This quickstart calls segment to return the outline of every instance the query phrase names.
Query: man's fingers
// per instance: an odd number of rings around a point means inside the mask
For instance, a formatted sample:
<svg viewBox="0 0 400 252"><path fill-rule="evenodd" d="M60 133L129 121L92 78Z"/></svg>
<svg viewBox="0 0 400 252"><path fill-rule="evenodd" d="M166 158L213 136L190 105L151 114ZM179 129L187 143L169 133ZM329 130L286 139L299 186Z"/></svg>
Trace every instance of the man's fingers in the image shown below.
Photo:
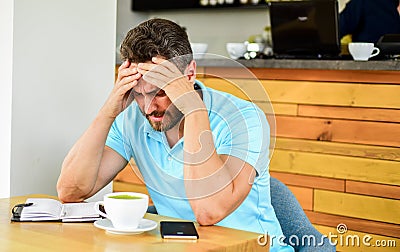
<svg viewBox="0 0 400 252"><path fill-rule="evenodd" d="M119 66L118 71L119 71L125 68L129 67L130 63L129 60L126 60Z"/></svg>
<svg viewBox="0 0 400 252"><path fill-rule="evenodd" d="M155 69L158 65L153 63L139 63L138 66L138 70L141 71L151 71Z"/></svg>
<svg viewBox="0 0 400 252"><path fill-rule="evenodd" d="M177 75L181 75L181 74L177 68L175 69L174 70L172 66L168 65L170 64L174 65L173 64L168 62L169 61L164 60L165 63L160 64L150 63L139 63L138 66L138 71L144 75L147 72L154 72L159 73L167 77L172 78Z"/></svg>
<svg viewBox="0 0 400 252"><path fill-rule="evenodd" d="M164 59L159 57L152 57L152 61L153 63L160 64L167 61L167 60Z"/></svg>
<svg viewBox="0 0 400 252"><path fill-rule="evenodd" d="M181 73L180 71L174 63L168 60L162 59L164 58L153 57L152 60L152 62L158 65L161 65L168 69L170 72L182 74Z"/></svg>
<svg viewBox="0 0 400 252"><path fill-rule="evenodd" d="M134 96L132 95L130 91L133 87L137 85L138 81L137 80L133 80L135 81L129 83L126 85L122 86L119 90L120 94L123 96L123 100L122 104L123 108L124 109L130 105L133 101L134 100Z"/></svg>
<svg viewBox="0 0 400 252"><path fill-rule="evenodd" d="M129 68L131 64L130 64L129 60L126 60L119 66L118 71L118 75L117 80L121 80L119 79L123 77L119 75L121 74L119 73L124 72L122 71Z"/></svg>
<svg viewBox="0 0 400 252"><path fill-rule="evenodd" d="M169 70L162 66L151 63L139 63L138 66L138 72L144 75L148 73L158 73L166 77L170 77L171 78L173 74Z"/></svg>
<svg viewBox="0 0 400 252"><path fill-rule="evenodd" d="M147 82L160 88L161 89L163 89L169 83L171 79L156 73L151 72L147 72L142 78Z"/></svg>
<svg viewBox="0 0 400 252"><path fill-rule="evenodd" d="M135 81L130 82L125 85L124 85L119 88L119 93L121 94L125 94L129 92L129 90L131 90L136 84L137 86L138 81L137 80L133 80Z"/></svg>
<svg viewBox="0 0 400 252"><path fill-rule="evenodd" d="M116 82L118 82L122 80L123 78L128 76L137 74L138 72L137 68L137 64L130 63L129 62L130 61L125 61L119 68L118 70L118 74Z"/></svg>
<svg viewBox="0 0 400 252"><path fill-rule="evenodd" d="M123 78L118 82L117 81L116 86L123 86L127 84L136 80L140 79L142 75L139 73L134 74L136 75L130 75Z"/></svg>

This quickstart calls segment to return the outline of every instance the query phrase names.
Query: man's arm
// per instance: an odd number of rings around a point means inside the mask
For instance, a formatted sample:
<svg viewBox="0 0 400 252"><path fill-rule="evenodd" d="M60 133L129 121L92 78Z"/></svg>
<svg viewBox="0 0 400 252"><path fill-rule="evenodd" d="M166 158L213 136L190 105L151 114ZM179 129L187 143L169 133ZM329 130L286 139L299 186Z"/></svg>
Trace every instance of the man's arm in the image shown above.
<svg viewBox="0 0 400 252"><path fill-rule="evenodd" d="M215 224L223 219L231 213L244 201L251 189L256 174L255 170L252 166L238 158L226 155L218 155L215 149L207 112L205 111L197 111L191 113L185 117L185 139L184 146L185 156L184 158L185 162L184 173L186 193L197 220L202 225L211 225Z"/></svg>
<svg viewBox="0 0 400 252"><path fill-rule="evenodd" d="M128 101L129 95L129 91L137 84L137 80L142 76L137 71L136 65L124 62L118 70L118 77L111 93L109 97L95 119L86 131L74 145L66 157L62 165L62 169L57 184L58 195L60 200L66 202L79 202L93 195L111 181L116 175L128 162L116 152L105 146L106 139L111 126L115 119L125 108L132 101Z"/></svg>

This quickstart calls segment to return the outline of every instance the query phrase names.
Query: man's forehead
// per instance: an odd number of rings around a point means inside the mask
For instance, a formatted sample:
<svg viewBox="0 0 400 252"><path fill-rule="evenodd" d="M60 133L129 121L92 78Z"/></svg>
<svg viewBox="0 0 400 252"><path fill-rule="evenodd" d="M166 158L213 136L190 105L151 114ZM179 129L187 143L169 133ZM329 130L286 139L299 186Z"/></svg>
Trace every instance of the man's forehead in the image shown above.
<svg viewBox="0 0 400 252"><path fill-rule="evenodd" d="M134 91L138 93L148 93L157 92L161 89L156 86L147 82L142 78L140 78L137 85L133 88Z"/></svg>

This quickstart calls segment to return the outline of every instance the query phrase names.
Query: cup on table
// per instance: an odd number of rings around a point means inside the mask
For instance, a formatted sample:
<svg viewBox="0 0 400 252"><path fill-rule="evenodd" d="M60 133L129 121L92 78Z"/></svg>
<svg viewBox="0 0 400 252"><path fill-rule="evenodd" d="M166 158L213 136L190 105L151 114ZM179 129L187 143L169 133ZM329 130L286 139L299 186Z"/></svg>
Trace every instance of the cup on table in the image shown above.
<svg viewBox="0 0 400 252"><path fill-rule="evenodd" d="M226 45L226 49L230 57L231 58L236 60L237 59L243 56L247 51L247 45L244 43L227 43Z"/></svg>
<svg viewBox="0 0 400 252"><path fill-rule="evenodd" d="M110 220L115 228L120 229L133 229L137 228L140 222L143 218L147 210L149 200L148 195L140 193L128 192L118 192L114 193L111 193L104 195L103 201L96 202L95 207L96 212L102 216ZM103 205L106 213L103 213L99 208L100 205Z"/></svg>
<svg viewBox="0 0 400 252"><path fill-rule="evenodd" d="M380 49L374 46L374 43L356 42L352 42L348 44L348 49L350 53L355 61L368 61L368 59L377 55L380 53Z"/></svg>

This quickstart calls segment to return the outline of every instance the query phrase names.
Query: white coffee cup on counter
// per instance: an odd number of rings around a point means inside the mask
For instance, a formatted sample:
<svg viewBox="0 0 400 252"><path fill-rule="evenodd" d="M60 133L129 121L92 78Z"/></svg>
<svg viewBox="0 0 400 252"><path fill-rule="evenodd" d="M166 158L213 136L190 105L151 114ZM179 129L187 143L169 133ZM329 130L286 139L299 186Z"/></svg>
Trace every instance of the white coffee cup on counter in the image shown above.
<svg viewBox="0 0 400 252"><path fill-rule="evenodd" d="M194 60L195 59L200 59L204 58L205 54L207 53L208 45L207 43L191 43L190 42L193 53Z"/></svg>
<svg viewBox="0 0 400 252"><path fill-rule="evenodd" d="M147 210L149 198L146 194L130 192L118 192L114 193L110 193L105 195L103 201L96 202L95 207L96 212L102 216L108 219L112 222L113 227L122 230L133 229L137 228L140 222L143 218ZM99 208L100 205L103 205L106 213L103 213Z"/></svg>
<svg viewBox="0 0 400 252"><path fill-rule="evenodd" d="M247 49L247 45L244 43L227 43L226 45L226 49L231 59L235 59L235 60L241 57L246 53Z"/></svg>
<svg viewBox="0 0 400 252"><path fill-rule="evenodd" d="M374 46L374 43L358 42L350 42L348 46L349 51L355 61L368 61L369 59L370 58L375 56L379 54L380 53L380 49Z"/></svg>

